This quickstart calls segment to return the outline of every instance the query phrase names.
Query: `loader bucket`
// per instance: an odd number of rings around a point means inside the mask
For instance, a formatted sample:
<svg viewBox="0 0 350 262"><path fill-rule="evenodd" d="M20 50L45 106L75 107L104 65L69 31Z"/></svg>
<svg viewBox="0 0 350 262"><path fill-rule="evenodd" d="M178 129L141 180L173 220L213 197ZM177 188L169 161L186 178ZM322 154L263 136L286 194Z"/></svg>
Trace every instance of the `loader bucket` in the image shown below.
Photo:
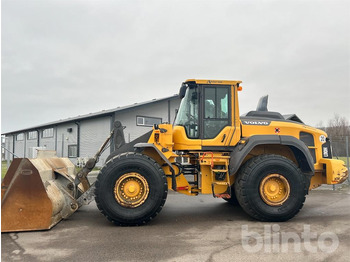
<svg viewBox="0 0 350 262"><path fill-rule="evenodd" d="M34 159L22 158L14 159L1 185L1 232L29 231L50 229L61 220L68 217L78 209L78 205L75 198L77 194L73 185L75 176L73 163L67 158L57 158L53 154L43 153L38 154L38 158ZM83 192L84 188L80 186L79 193Z"/></svg>

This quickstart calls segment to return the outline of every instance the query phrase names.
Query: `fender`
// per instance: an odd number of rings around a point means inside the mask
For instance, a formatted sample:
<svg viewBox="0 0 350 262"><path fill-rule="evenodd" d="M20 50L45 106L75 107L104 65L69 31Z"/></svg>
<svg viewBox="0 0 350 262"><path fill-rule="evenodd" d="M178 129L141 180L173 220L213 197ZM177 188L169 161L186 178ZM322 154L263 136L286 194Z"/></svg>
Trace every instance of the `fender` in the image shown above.
<svg viewBox="0 0 350 262"><path fill-rule="evenodd" d="M120 154L128 152L134 152L134 146L139 143L143 143L148 141L153 131L152 130L148 132L134 140L128 143L126 143L125 144L125 139L123 144L122 142L121 144L122 145L118 147L117 145L115 146L116 150L109 155L106 160L106 162L107 162L114 157ZM123 129L122 131L121 129L121 133L124 139ZM118 138L114 138L114 141L120 141L116 139Z"/></svg>
<svg viewBox="0 0 350 262"><path fill-rule="evenodd" d="M136 151L141 151L145 148L151 148L155 150L156 152L168 166L172 169L175 169L172 166L171 162L167 159L164 155L154 144L150 143L138 143L134 145L135 152Z"/></svg>
<svg viewBox="0 0 350 262"><path fill-rule="evenodd" d="M311 155L307 146L300 140L292 136L272 135L256 135L248 138L244 144L240 144L235 147L231 153L230 164L230 175L233 175L237 172L246 156L253 150L253 148L259 145L264 145L275 144L288 146L293 152L296 158L301 169L305 173L310 173L314 174L314 161Z"/></svg>
<svg viewBox="0 0 350 262"><path fill-rule="evenodd" d="M171 172L172 184L172 189L175 191L177 191L177 185L176 180L175 171L171 163L164 155L154 144L150 143L138 143L134 145L135 152L136 151L141 152L146 148L152 148L162 159L169 167Z"/></svg>

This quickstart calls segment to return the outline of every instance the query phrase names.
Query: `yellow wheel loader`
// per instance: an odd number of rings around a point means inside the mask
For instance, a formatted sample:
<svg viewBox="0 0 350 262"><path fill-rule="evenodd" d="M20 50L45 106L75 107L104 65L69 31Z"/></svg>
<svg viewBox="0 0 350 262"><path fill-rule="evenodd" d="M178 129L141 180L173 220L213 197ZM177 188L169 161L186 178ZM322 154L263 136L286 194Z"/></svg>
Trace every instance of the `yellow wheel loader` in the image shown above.
<svg viewBox="0 0 350 262"><path fill-rule="evenodd" d="M240 205L247 214L260 221L285 221L295 216L302 207L308 191L323 184L340 184L349 176L343 161L332 159L331 145L326 133L321 130L306 125L295 115L283 115L267 110L267 96L261 99L256 110L240 116L238 101L238 91L242 90L240 81L202 80L191 79L184 82L180 89L179 95L182 100L174 124L165 123L153 126L153 130L128 144L124 142L123 128L120 122L116 123L115 129L95 156L82 171L75 176L67 171L71 165L64 163L63 159L54 158L28 159L16 160L10 168L2 184L2 231L34 230L50 228L61 219L71 215L80 205L89 203L94 197L100 211L113 223L119 225L142 225L153 219L162 210L169 189L187 195L210 194L234 204ZM117 148L109 157L100 172L94 185L90 186L86 177L97 161L99 156L112 136ZM38 220L44 213L50 221L44 225ZM21 216L32 207L32 217ZM55 159L63 163L53 165ZM46 205L42 205L41 199L46 199ZM52 185L56 185L55 190L50 189ZM56 195L61 195L58 201Z"/></svg>

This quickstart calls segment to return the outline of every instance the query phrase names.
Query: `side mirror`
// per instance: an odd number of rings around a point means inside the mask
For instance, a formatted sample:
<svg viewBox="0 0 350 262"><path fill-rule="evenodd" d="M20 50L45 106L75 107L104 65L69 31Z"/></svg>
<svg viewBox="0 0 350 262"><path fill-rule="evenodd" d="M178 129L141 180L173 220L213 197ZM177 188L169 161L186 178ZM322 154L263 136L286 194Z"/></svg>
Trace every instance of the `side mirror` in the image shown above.
<svg viewBox="0 0 350 262"><path fill-rule="evenodd" d="M184 97L186 93L187 88L188 88L187 84L183 83L182 84L182 85L180 89L179 94L180 99L184 98Z"/></svg>
<svg viewBox="0 0 350 262"><path fill-rule="evenodd" d="M196 102L197 104L198 97L198 93L197 92L193 92L191 98L191 102L195 104Z"/></svg>

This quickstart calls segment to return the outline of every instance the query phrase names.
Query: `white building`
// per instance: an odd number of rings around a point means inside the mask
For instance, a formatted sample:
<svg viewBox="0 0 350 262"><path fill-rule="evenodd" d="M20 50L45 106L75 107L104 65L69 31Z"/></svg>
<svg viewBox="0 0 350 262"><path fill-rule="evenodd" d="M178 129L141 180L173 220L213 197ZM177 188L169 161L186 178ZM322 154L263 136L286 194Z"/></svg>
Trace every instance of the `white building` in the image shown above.
<svg viewBox="0 0 350 262"><path fill-rule="evenodd" d="M76 164L78 159L92 157L111 132L115 120L119 120L125 128L124 133L126 142L130 142L145 133L152 129L153 124L157 124L166 122L172 123L175 117L176 109L179 109L180 100L178 96L173 96L140 103L136 103L132 105L113 109L53 122L25 129L9 132L1 135L5 136L5 147L17 157L26 157L31 158L35 157L38 148L56 151L58 157L69 157ZM102 165L112 150L112 147L103 153L98 164ZM12 159L13 155L5 151L5 159Z"/></svg>

